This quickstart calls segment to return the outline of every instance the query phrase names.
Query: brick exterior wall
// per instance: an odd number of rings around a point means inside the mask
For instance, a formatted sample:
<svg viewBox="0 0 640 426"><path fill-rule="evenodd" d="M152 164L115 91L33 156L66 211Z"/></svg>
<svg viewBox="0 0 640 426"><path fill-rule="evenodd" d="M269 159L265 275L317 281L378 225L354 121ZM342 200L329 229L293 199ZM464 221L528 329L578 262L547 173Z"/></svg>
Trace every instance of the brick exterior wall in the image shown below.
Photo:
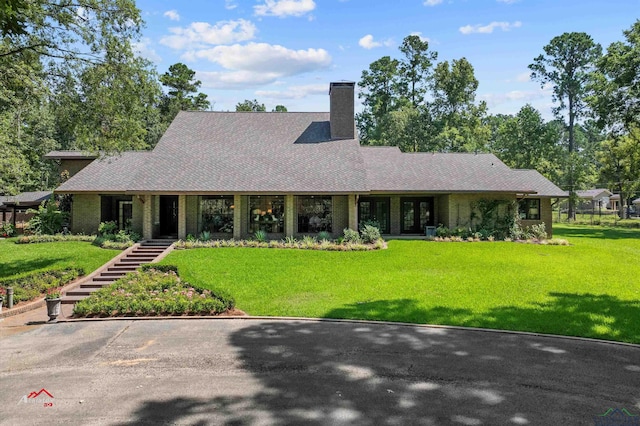
<svg viewBox="0 0 640 426"><path fill-rule="evenodd" d="M551 200L548 198L541 198L540 201L540 214L541 220L536 221L534 220L522 220L520 225L524 228L539 224L543 221L545 224L545 229L550 239L553 235L552 224L552 219L553 213L551 205ZM535 198L533 195L531 198Z"/></svg>
<svg viewBox="0 0 640 426"><path fill-rule="evenodd" d="M143 218L144 208L145 204L141 200L141 198L144 199L142 196L132 196L132 229L133 231L142 235L143 231Z"/></svg>
<svg viewBox="0 0 640 426"><path fill-rule="evenodd" d="M71 223L71 232L75 233L94 234L96 233L100 222L100 196L96 194L74 194L73 197Z"/></svg>
<svg viewBox="0 0 640 426"><path fill-rule="evenodd" d="M332 196L333 214L333 222L332 226L333 232L334 237L338 237L343 234L343 230L349 226L349 215L348 196Z"/></svg>
<svg viewBox="0 0 640 426"><path fill-rule="evenodd" d="M186 196L186 234L190 234L196 236L201 232L201 226L199 214L199 206L201 197L197 196Z"/></svg>

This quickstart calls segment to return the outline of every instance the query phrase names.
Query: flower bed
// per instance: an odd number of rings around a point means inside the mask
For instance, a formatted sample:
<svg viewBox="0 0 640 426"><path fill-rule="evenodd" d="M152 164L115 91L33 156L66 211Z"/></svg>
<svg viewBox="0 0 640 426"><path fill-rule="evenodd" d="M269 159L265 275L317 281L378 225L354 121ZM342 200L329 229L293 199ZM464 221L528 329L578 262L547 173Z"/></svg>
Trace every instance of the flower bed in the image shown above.
<svg viewBox="0 0 640 426"><path fill-rule="evenodd" d="M79 317L106 316L138 316L161 315L215 315L231 310L235 304L234 299L221 293L193 286L186 282L181 281L177 273L172 270L161 271L156 269L149 269L128 274L111 285L99 290L75 305L74 316Z"/></svg>
<svg viewBox="0 0 640 426"><path fill-rule="evenodd" d="M39 297L44 294L54 291L64 286L74 280L79 276L85 274L82 269L71 268L62 270L54 270L32 273L23 277L7 280L0 281L0 295L6 298L6 288L11 286L14 290L14 294L13 298L14 304L24 301L28 301Z"/></svg>

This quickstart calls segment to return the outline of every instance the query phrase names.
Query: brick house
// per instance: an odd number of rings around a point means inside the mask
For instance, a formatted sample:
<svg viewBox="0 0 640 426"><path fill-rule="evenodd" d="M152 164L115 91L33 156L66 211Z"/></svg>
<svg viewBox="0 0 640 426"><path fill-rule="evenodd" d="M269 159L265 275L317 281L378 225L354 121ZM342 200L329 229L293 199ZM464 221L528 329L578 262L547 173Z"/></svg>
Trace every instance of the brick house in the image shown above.
<svg viewBox="0 0 640 426"><path fill-rule="evenodd" d="M147 238L181 238L207 230L216 238L246 238L259 229L266 231L271 239L312 234L323 231L339 236L344 228L356 229L361 221L376 220L385 235L423 235L427 226L469 226L472 204L481 199L520 200L520 216L525 226L544 222L551 231L551 200L566 194L536 171L511 169L491 154L402 153L397 147L367 147L359 145L354 120L354 82L330 83L330 113L180 112L152 151L125 152L100 158L69 152L51 152L46 158L59 160L76 173L56 190L57 194L73 194L71 226L73 232L94 233L101 221L114 220L123 228L126 224Z"/></svg>

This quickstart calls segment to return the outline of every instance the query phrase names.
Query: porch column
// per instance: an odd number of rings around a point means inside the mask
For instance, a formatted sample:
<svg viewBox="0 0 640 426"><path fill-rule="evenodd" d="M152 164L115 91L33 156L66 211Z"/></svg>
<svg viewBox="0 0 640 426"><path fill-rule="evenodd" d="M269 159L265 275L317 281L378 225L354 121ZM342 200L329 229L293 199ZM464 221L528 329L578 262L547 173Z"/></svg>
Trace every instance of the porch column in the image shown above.
<svg viewBox="0 0 640 426"><path fill-rule="evenodd" d="M179 195L178 198L178 238L184 240L186 239L186 216L187 218L186 211L187 208L186 203L186 195Z"/></svg>
<svg viewBox="0 0 640 426"><path fill-rule="evenodd" d="M357 204L358 197L357 194L348 194L348 220L349 228L356 231L358 230Z"/></svg>
<svg viewBox="0 0 640 426"><path fill-rule="evenodd" d="M142 221L143 239L153 239L153 201L151 195L142 195L143 209L143 217Z"/></svg>
<svg viewBox="0 0 640 426"><path fill-rule="evenodd" d="M295 232L295 198L293 194L285 195L285 236L293 236Z"/></svg>
<svg viewBox="0 0 640 426"><path fill-rule="evenodd" d="M233 224L234 222L233 231L233 239L242 239L242 196L238 194L234 194L234 203Z"/></svg>

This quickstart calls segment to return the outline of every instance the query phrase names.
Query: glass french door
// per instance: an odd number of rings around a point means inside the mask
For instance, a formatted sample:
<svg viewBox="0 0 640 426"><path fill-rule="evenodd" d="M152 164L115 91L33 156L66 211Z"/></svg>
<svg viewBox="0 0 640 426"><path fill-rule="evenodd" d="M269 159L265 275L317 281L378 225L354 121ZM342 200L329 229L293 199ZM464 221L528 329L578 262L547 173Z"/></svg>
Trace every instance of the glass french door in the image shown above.
<svg viewBox="0 0 640 426"><path fill-rule="evenodd" d="M359 199L358 210L358 214L359 222L373 221L378 223L381 234L386 234L390 233L390 199L387 197L362 197Z"/></svg>
<svg viewBox="0 0 640 426"><path fill-rule="evenodd" d="M401 233L412 234L421 234L425 232L425 226L433 226L434 222L434 214L433 210L434 204L432 197L421 197L419 198L401 198Z"/></svg>

